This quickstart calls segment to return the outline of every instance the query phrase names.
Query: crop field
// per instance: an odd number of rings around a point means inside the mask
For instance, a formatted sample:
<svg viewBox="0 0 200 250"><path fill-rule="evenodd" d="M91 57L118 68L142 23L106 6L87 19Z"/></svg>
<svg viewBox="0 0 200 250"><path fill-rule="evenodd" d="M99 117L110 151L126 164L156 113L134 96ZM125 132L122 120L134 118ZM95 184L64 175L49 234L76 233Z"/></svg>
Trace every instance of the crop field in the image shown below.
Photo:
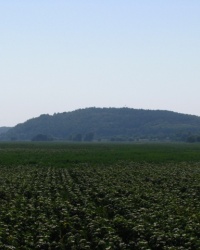
<svg viewBox="0 0 200 250"><path fill-rule="evenodd" d="M93 249L105 250L120 249L164 249L189 249L193 250L200 249L200 145L180 144L129 144L88 144L42 143L0 143L0 249L42 249Z"/></svg>

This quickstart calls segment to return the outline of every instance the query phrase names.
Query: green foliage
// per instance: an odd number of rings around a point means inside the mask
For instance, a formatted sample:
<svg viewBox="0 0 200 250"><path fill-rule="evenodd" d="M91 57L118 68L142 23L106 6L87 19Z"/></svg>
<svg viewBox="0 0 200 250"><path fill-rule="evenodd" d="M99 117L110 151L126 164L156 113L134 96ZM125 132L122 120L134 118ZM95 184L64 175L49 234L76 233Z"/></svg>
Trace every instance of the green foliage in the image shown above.
<svg viewBox="0 0 200 250"><path fill-rule="evenodd" d="M176 143L139 143L135 144L121 143L69 143L47 142L10 142L8 143L0 143L0 164L6 166L15 165L35 165L42 166L65 167L78 164L90 164L95 165L104 164L108 165L111 164L115 164L122 161L125 162L152 162L161 164L167 162L183 162L181 161L195 162L200 161L200 144Z"/></svg>
<svg viewBox="0 0 200 250"><path fill-rule="evenodd" d="M39 134L35 136L32 138L32 141L51 141L54 139L50 136L42 134Z"/></svg>
<svg viewBox="0 0 200 250"><path fill-rule="evenodd" d="M84 141L93 141L94 137L94 133L90 132L91 133L87 133L84 138Z"/></svg>
<svg viewBox="0 0 200 250"><path fill-rule="evenodd" d="M128 249L144 250L151 249L159 250L186 249L200 249L200 236L199 232L200 220L200 144L131 144L57 143L53 142L49 143L15 143L0 143L0 249L96 249L109 250Z"/></svg>
<svg viewBox="0 0 200 250"><path fill-rule="evenodd" d="M200 249L199 223L200 219L200 185L200 164L183 162L178 164L172 163L159 164L130 162L126 163L121 162L117 164L103 165L78 164L69 168L37 167L20 165L12 166L0 166L0 249L133 249L139 250L153 249Z"/></svg>
<svg viewBox="0 0 200 250"><path fill-rule="evenodd" d="M77 134L73 137L73 141L79 142L82 141L82 134L79 133Z"/></svg>
<svg viewBox="0 0 200 250"><path fill-rule="evenodd" d="M18 125L11 129L5 134L0 136L0 140L10 140L13 138L16 140L30 140L38 134L49 135L58 140L76 140L76 139L76 135L82 135L77 140L78 141L84 140L87 141L103 139L105 140L120 141L155 140L159 140L186 141L190 134L195 134L200 135L200 117L190 115L186 115L168 111L150 110L143 110L124 108L89 108L85 109L82 109L71 112L54 114L53 116L47 115L42 115L37 118L31 119L24 123Z"/></svg>
<svg viewBox="0 0 200 250"><path fill-rule="evenodd" d="M189 137L188 135L187 142L192 143L196 142L200 142L200 136L194 135L190 135Z"/></svg>

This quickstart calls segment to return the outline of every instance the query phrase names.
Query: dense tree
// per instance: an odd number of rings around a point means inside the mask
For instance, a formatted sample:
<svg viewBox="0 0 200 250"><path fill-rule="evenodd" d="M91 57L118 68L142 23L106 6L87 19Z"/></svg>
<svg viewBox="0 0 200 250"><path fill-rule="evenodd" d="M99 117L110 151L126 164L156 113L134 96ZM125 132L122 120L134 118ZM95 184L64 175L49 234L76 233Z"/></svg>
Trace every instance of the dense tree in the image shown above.
<svg viewBox="0 0 200 250"><path fill-rule="evenodd" d="M92 132L88 133L87 133L84 138L84 141L92 141L94 138L94 133Z"/></svg>
<svg viewBox="0 0 200 250"><path fill-rule="evenodd" d="M96 140L117 140L133 140L163 140L186 141L190 134L193 135L200 135L200 117L181 114L169 111L129 109L130 108L88 108L86 109L80 109L72 112L56 113L53 116L49 115L42 115L37 118L31 119L8 130L7 133L0 135L0 139L5 140L11 140L11 138L16 138L19 140L30 140L39 134L46 135L50 135L58 140L61 140L90 141L94 139L94 134Z"/></svg>
<svg viewBox="0 0 200 250"><path fill-rule="evenodd" d="M41 134L39 134L35 136L32 138L32 141L52 141L53 139L53 138L47 135Z"/></svg>
<svg viewBox="0 0 200 250"><path fill-rule="evenodd" d="M188 137L186 141L190 143L199 142L200 142L200 136L195 135L192 135L188 136Z"/></svg>
<svg viewBox="0 0 200 250"><path fill-rule="evenodd" d="M78 133L79 134L76 134L73 138L74 141L78 141L78 142L82 141L82 134Z"/></svg>

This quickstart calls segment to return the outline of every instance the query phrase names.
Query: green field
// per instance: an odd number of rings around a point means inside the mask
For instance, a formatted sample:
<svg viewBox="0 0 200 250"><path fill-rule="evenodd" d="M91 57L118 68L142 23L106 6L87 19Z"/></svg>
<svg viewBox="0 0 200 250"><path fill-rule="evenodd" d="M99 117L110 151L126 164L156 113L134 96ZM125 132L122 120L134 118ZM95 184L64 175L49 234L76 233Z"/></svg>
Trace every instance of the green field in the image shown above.
<svg viewBox="0 0 200 250"><path fill-rule="evenodd" d="M95 249L145 249L174 249L200 249L200 144L192 144L100 144L34 143L0 143L0 249Z"/></svg>
<svg viewBox="0 0 200 250"><path fill-rule="evenodd" d="M20 143L0 143L0 165L13 165L15 166L20 164L25 165L32 165L60 167L65 167L85 163L93 165L110 164L114 164L122 161L131 162L129 161L138 162L165 163L168 162L195 162L200 161L200 144L174 143L163 144L159 143L149 144L131 144L93 143L53 143L40 143L22 142Z"/></svg>

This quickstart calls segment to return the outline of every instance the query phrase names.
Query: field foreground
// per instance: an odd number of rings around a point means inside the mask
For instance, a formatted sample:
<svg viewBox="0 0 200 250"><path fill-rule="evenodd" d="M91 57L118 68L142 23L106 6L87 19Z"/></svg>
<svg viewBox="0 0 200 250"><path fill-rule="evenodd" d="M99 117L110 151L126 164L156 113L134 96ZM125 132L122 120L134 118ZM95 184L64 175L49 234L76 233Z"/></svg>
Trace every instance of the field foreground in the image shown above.
<svg viewBox="0 0 200 250"><path fill-rule="evenodd" d="M77 156L77 162L71 160L71 165L66 161L66 167L59 167L38 165L41 147L32 146L32 160L29 146L26 153L25 148L3 145L2 149L0 170L0 249L107 249L200 249L200 163L196 161L173 161L168 163L166 159L157 161L154 153L154 160L145 162L128 160L119 161L118 156L114 162L106 159L104 163L92 161L83 162L83 158ZM18 157L15 152L22 154L29 154L30 164L21 164L28 160L24 158L17 164L9 163L6 154ZM63 155L67 153L63 147ZM79 152L82 152L79 145ZM97 150L99 154L103 152Z"/></svg>

